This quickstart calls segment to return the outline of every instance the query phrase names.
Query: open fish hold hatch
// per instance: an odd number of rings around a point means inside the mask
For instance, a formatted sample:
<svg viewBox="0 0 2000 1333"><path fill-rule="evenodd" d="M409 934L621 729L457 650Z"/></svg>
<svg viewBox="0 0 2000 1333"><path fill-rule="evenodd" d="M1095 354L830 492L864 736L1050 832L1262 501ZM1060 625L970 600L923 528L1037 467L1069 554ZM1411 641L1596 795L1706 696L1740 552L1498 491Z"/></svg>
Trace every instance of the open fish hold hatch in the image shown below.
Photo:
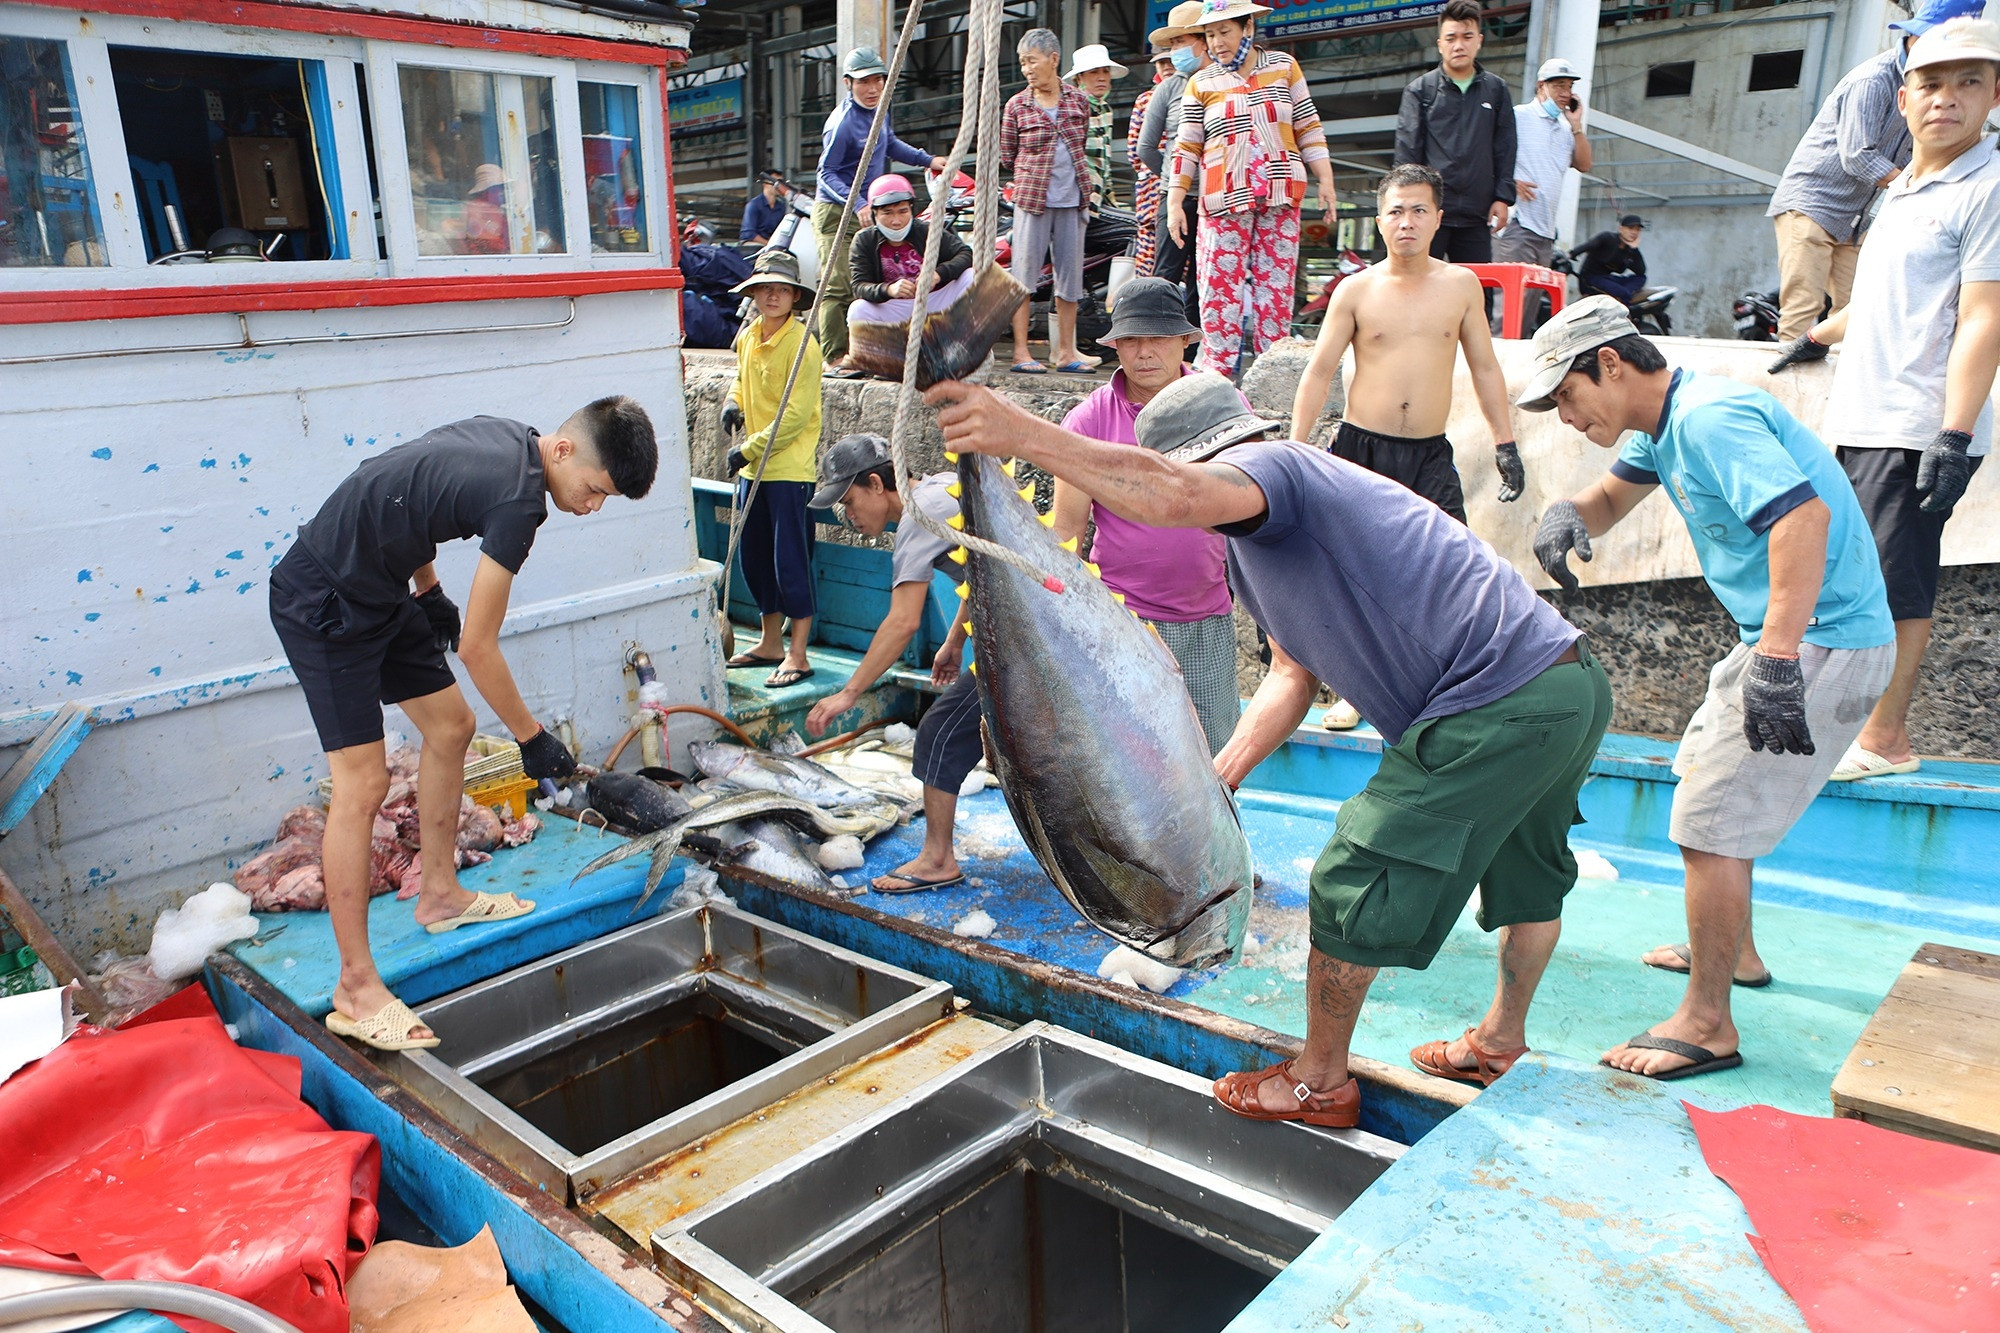
<svg viewBox="0 0 2000 1333"><path fill-rule="evenodd" d="M710 903L653 919L503 974L420 1007L417 1014L442 1040L434 1050L404 1052L388 1065L397 1078L466 1134L530 1181L572 1201L949 1014L953 1006L952 988L721 905Z"/></svg>
<svg viewBox="0 0 2000 1333"><path fill-rule="evenodd" d="M932 1329L1031 1330L1220 1329L1402 1153L1402 1146L1369 1134L1237 1118L1216 1105L1206 1080L1037 1021L960 1063L954 1070L654 1232L651 1248L666 1272L734 1322L784 1333L896 1333Z"/></svg>

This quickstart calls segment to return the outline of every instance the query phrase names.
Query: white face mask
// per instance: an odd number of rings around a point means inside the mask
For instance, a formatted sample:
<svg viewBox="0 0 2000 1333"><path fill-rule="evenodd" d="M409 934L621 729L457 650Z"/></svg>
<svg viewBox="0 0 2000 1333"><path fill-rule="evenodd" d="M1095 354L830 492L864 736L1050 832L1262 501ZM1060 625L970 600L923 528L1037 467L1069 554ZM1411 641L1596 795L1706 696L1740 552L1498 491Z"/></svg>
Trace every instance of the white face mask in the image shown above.
<svg viewBox="0 0 2000 1333"><path fill-rule="evenodd" d="M893 228L885 224L877 224L880 231L884 238L894 243L900 243L908 236L913 226L913 221L898 228Z"/></svg>

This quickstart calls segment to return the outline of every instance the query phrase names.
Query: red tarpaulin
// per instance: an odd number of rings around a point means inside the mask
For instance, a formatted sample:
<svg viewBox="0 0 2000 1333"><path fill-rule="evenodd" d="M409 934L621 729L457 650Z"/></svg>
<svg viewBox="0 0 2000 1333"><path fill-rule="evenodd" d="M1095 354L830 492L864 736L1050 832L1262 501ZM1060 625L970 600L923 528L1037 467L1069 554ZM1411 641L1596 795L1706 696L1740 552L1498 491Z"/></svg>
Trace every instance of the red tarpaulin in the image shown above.
<svg viewBox="0 0 2000 1333"><path fill-rule="evenodd" d="M1684 1103L1710 1169L1737 1193L1758 1231L1747 1239L1817 1333L1907 1333L2000 1329L2000 1155L1913 1137L1855 1120L1792 1115L1761 1104L1715 1114Z"/></svg>
<svg viewBox="0 0 2000 1333"><path fill-rule="evenodd" d="M372 1135L335 1131L299 1099L302 1077L297 1059L237 1047L198 988L190 988L119 1032L87 1028L0 1086L0 1264L121 1279L161 1279L188 1282L241 1297L311 1333L347 1333L345 1281L374 1239L380 1152ZM213 1324L176 1317L182 1328L211 1333Z"/></svg>

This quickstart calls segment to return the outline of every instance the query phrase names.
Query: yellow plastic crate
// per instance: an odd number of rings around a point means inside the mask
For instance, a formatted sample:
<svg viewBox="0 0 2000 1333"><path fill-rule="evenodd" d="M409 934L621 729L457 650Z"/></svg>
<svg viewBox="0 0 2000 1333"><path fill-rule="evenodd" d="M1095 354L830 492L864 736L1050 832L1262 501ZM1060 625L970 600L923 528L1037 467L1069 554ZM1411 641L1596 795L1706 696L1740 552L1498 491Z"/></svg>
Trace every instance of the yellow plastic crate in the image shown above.
<svg viewBox="0 0 2000 1333"><path fill-rule="evenodd" d="M475 735L468 752L478 756L465 762L464 792L477 803L508 812L504 818L517 818L528 809L528 800L538 784L526 777L521 760L519 745L508 736ZM317 792L323 804L331 799L332 781L330 776L318 781Z"/></svg>
<svg viewBox="0 0 2000 1333"><path fill-rule="evenodd" d="M536 781L517 771L514 775L495 779L475 785L468 781L464 793L476 804L493 808L506 820L518 819L527 812L532 794L538 786Z"/></svg>

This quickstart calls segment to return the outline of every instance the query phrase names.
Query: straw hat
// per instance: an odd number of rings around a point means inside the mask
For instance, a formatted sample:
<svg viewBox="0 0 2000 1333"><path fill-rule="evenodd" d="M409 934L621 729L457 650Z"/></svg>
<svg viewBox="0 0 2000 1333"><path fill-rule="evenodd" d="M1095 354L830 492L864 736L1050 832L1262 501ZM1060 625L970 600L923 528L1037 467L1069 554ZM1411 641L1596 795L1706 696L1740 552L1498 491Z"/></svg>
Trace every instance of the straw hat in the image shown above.
<svg viewBox="0 0 2000 1333"><path fill-rule="evenodd" d="M1169 47L1175 38L1199 34L1199 16L1203 7L1202 0L1184 0L1169 11L1166 25L1153 30L1147 38L1154 47Z"/></svg>
<svg viewBox="0 0 2000 1333"><path fill-rule="evenodd" d="M1246 0L1204 0L1199 17L1195 23L1197 28L1221 21L1232 21L1243 22L1273 12L1270 7L1250 3Z"/></svg>
<svg viewBox="0 0 2000 1333"><path fill-rule="evenodd" d="M1113 60L1108 53L1108 48L1102 44L1090 44L1079 47L1073 54L1071 68L1063 77L1067 80L1073 80L1080 74L1099 69L1110 69L1113 79L1122 78L1129 72L1127 67Z"/></svg>

